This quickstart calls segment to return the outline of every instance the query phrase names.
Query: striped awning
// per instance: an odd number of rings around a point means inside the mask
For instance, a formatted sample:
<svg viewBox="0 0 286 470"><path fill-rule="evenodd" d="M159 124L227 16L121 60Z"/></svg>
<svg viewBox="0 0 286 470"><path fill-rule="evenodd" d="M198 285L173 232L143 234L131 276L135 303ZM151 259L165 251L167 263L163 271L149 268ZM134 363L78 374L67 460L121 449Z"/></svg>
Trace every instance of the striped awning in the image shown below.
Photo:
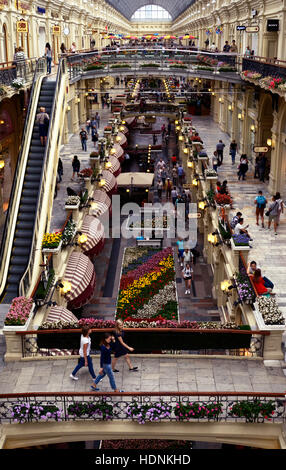
<svg viewBox="0 0 286 470"><path fill-rule="evenodd" d="M86 215L84 219L80 230L83 234L87 235L87 241L81 245L84 253L87 255L93 254L92 255L98 254L104 246L104 227L101 223L99 219L98 219L92 215Z"/></svg>
<svg viewBox="0 0 286 470"><path fill-rule="evenodd" d="M127 139L125 135L121 132L118 132L118 134L115 139L116 143L117 143L122 147L124 148L127 144ZM119 141L116 139L120 139Z"/></svg>
<svg viewBox="0 0 286 470"><path fill-rule="evenodd" d="M118 161L123 161L124 157L124 151L122 147L119 144L115 143L114 142L113 147L110 152L110 155L115 157L116 158L120 160Z"/></svg>
<svg viewBox="0 0 286 470"><path fill-rule="evenodd" d="M49 311L45 321L48 322L60 322L58 321L65 322L77 322L78 320L77 318L72 312L65 308L61 306L52 306Z"/></svg>
<svg viewBox="0 0 286 470"><path fill-rule="evenodd" d="M112 209L111 202L111 200L105 191L98 189L94 191L93 196L94 201L91 204L90 214L96 217L99 217L104 215L108 213L108 211L110 215Z"/></svg>
<svg viewBox="0 0 286 470"><path fill-rule="evenodd" d="M116 179L113 174L109 171L107 170L103 170L102 173L101 181L104 181L104 183L102 186L99 182L101 190L107 191L105 192L110 196L113 194L115 194L117 190L117 183Z"/></svg>
<svg viewBox="0 0 286 470"><path fill-rule="evenodd" d="M110 156L108 160L105 165L105 168L109 171L116 177L121 173L121 166L119 161L116 157ZM111 167L110 165L111 163Z"/></svg>
<svg viewBox="0 0 286 470"><path fill-rule="evenodd" d="M125 126L124 125L120 125L120 132L125 135L127 135L129 133L129 129Z"/></svg>
<svg viewBox="0 0 286 470"><path fill-rule="evenodd" d="M125 121L127 126L129 127L133 125L135 125L136 121L136 117L130 117L128 118L124 118Z"/></svg>
<svg viewBox="0 0 286 470"><path fill-rule="evenodd" d="M88 257L84 254L79 252L73 251L69 258L64 276L64 280L71 283L71 291L64 295L68 303L75 308L78 308L86 303L90 298L91 290L93 291L95 284L95 272L94 267L92 263Z"/></svg>

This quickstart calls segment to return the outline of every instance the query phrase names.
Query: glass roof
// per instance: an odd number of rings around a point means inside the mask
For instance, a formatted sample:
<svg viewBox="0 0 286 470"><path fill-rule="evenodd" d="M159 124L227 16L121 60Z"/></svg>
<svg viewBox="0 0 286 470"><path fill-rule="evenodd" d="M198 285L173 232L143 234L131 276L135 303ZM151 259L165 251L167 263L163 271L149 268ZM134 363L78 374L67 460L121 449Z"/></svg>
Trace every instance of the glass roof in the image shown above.
<svg viewBox="0 0 286 470"><path fill-rule="evenodd" d="M160 6L169 12L173 20L176 18L185 10L192 4L196 1L194 0L105 0L129 20L136 11L143 6L152 4Z"/></svg>

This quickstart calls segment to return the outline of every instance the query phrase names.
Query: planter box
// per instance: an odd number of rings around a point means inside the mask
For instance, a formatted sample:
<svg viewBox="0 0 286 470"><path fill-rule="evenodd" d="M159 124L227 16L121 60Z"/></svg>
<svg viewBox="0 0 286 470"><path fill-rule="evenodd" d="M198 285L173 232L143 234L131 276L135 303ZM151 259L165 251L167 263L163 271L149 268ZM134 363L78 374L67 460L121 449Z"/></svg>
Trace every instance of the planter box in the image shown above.
<svg viewBox="0 0 286 470"><path fill-rule="evenodd" d="M35 305L33 302L32 308L30 312L29 316L25 324L23 325L5 325L4 323L3 332L8 332L25 331L29 330L31 322L32 321L35 307Z"/></svg>
<svg viewBox="0 0 286 470"><path fill-rule="evenodd" d="M80 200L77 205L67 205L66 203L65 208L65 210L74 210L79 209L80 204Z"/></svg>
<svg viewBox="0 0 286 470"><path fill-rule="evenodd" d="M235 251L249 251L250 249L249 245L235 245L233 239L231 239L231 248Z"/></svg>
<svg viewBox="0 0 286 470"><path fill-rule="evenodd" d="M58 254L60 251L62 247L62 240L61 240L58 246L59 247L53 248L42 248L42 253L45 255L52 254L50 253L54 254Z"/></svg>
<svg viewBox="0 0 286 470"><path fill-rule="evenodd" d="M218 176L206 176L206 179L209 180L217 180Z"/></svg>
<svg viewBox="0 0 286 470"><path fill-rule="evenodd" d="M271 331L281 331L286 330L286 321L285 314L283 314L285 320L285 324L283 325L269 325L265 324L264 320L262 315L258 309L256 303L254 305L254 314L257 325L260 330Z"/></svg>

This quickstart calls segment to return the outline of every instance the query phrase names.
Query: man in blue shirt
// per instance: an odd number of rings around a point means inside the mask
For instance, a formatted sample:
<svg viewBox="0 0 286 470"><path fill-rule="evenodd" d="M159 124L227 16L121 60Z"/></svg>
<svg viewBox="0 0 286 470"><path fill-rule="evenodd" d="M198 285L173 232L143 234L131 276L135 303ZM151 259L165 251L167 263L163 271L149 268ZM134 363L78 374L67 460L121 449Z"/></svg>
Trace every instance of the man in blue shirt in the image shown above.
<svg viewBox="0 0 286 470"><path fill-rule="evenodd" d="M184 242L183 240L179 240L176 242L178 249L178 258L180 263L181 261L181 266L183 266L183 262L184 246Z"/></svg>

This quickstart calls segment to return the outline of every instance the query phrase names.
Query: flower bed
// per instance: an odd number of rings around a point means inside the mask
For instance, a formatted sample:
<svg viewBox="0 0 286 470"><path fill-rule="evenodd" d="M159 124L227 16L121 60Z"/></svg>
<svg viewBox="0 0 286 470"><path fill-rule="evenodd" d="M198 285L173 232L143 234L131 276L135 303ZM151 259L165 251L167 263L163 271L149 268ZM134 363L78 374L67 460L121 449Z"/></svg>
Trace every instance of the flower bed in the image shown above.
<svg viewBox="0 0 286 470"><path fill-rule="evenodd" d="M205 177L217 177L217 172L215 170L211 169L207 169L205 172Z"/></svg>
<svg viewBox="0 0 286 470"><path fill-rule="evenodd" d="M164 318L173 319L177 320L178 318L176 294L174 262L172 248L167 248L163 250L155 250L147 253L144 262L138 263L134 269L125 268L125 272L121 276L120 286L118 296L116 317L123 319L130 317L134 320L137 318L153 318L160 314Z"/></svg>
<svg viewBox="0 0 286 470"><path fill-rule="evenodd" d="M247 303L252 303L255 301L256 297L255 293L252 286L249 278L247 274L245 273L240 273L240 272L235 274L235 278L236 282L238 295L240 300Z"/></svg>
<svg viewBox="0 0 286 470"><path fill-rule="evenodd" d="M18 297L14 298L11 305L7 315L5 319L4 326L24 326L27 321L30 315L33 305L33 298L28 298L21 296L23 297Z"/></svg>
<svg viewBox="0 0 286 470"><path fill-rule="evenodd" d="M113 411L113 405L107 403L103 400L104 401L98 403L94 402L75 402L69 405L67 410L69 417L78 418L100 418L103 420L107 421L112 419L114 414Z"/></svg>
<svg viewBox="0 0 286 470"><path fill-rule="evenodd" d="M93 169L91 168L84 168L86 169L82 169L79 174L80 177L88 178L92 176L93 174Z"/></svg>
<svg viewBox="0 0 286 470"><path fill-rule="evenodd" d="M65 206L78 206L80 203L80 197L78 196L68 196L68 197L65 202Z"/></svg>
<svg viewBox="0 0 286 470"><path fill-rule="evenodd" d="M141 404L137 402L132 402L127 408L127 415L134 420L138 421L139 424L145 424L147 420L147 422L156 422L162 419L171 417L172 409L171 405L162 401L155 403L151 403Z"/></svg>

